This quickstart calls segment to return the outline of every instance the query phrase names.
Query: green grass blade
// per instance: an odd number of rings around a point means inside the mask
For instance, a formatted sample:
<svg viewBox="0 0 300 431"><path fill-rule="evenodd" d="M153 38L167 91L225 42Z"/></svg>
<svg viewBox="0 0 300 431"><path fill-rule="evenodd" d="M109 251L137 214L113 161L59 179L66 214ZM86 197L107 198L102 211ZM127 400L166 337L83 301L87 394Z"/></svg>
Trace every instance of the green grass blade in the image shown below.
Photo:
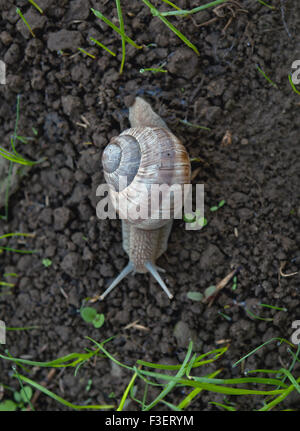
<svg viewBox="0 0 300 431"><path fill-rule="evenodd" d="M14 367L15 375L14 373L13 377L17 377L18 380L21 388L21 392L23 391L24 396L25 394L26 401L30 407L33 411L35 410L30 400L31 396L28 398L27 393L29 393L24 390L23 380L22 382L21 376L17 371ZM30 388L31 395L32 395L32 389Z"/></svg>
<svg viewBox="0 0 300 431"><path fill-rule="evenodd" d="M208 383L225 385L226 384L237 384L252 383L269 385L280 386L287 389L287 385L282 382L281 380L272 378L249 377L236 378L230 379L218 379L203 377L193 377L194 381L202 383Z"/></svg>
<svg viewBox="0 0 300 431"><path fill-rule="evenodd" d="M96 17L101 19L102 20L108 25L116 32L122 37L124 37L126 41L132 45L137 49L140 49L144 47L138 45L130 38L124 33L123 34L117 26L116 26L109 20L100 12L92 8L91 9L92 11Z"/></svg>
<svg viewBox="0 0 300 431"><path fill-rule="evenodd" d="M277 341L281 343L284 342L288 344L293 347L295 346L290 342L287 340L283 338L279 338L275 337L276 338L272 338L251 351L236 362L232 365L233 369L235 367L241 362L247 358L266 345L274 341Z"/></svg>
<svg viewBox="0 0 300 431"><path fill-rule="evenodd" d="M163 16L148 0L142 0L150 9L152 14L162 20L163 23L172 31L189 47L198 55L200 55L199 51L198 50L195 45L190 42L180 31Z"/></svg>
<svg viewBox="0 0 300 431"><path fill-rule="evenodd" d="M115 56L117 55L113 52L103 44L97 40L92 37L90 37L90 41L91 40L96 44L105 50L113 56Z"/></svg>
<svg viewBox="0 0 300 431"><path fill-rule="evenodd" d="M144 370L140 370L140 374L159 379L162 379L170 381L175 381L181 384L187 384L187 386L202 387L202 385L213 385L211 386L223 385L230 384L228 385L239 384L250 383L280 386L286 389L287 385L282 382L281 380L272 378L248 377L229 379L218 379L206 377L192 377L192 379L181 379L178 375L174 376ZM228 389L236 389L234 388L225 388Z"/></svg>
<svg viewBox="0 0 300 431"><path fill-rule="evenodd" d="M79 51L93 59L96 59L96 57L92 54L83 49L84 48L78 47L78 49Z"/></svg>
<svg viewBox="0 0 300 431"><path fill-rule="evenodd" d="M0 252L5 251L13 252L23 254L31 254L38 253L38 250L29 250L13 249L15 248L1 246L0 248Z"/></svg>
<svg viewBox="0 0 300 431"><path fill-rule="evenodd" d="M4 234L0 236L0 240L5 238L17 236L32 237L36 236L34 235L36 234L28 233L14 232L12 233Z"/></svg>
<svg viewBox="0 0 300 431"><path fill-rule="evenodd" d="M18 126L20 113L20 95L17 96L16 114L16 118L14 130L14 133L11 139L11 144L13 151L17 156L22 157L17 152L15 147L15 143L17 135Z"/></svg>
<svg viewBox="0 0 300 431"><path fill-rule="evenodd" d="M162 399L160 402L168 407L170 407L168 408L172 411L182 411L182 410L173 404L170 403Z"/></svg>
<svg viewBox="0 0 300 431"><path fill-rule="evenodd" d="M208 8L211 8L219 5L223 3L228 2L228 0L216 0L214 1L201 6L194 8L190 10L182 10L177 11L161 12L161 15L164 16L174 16L174 15L178 16L183 15L183 16L196 13L204 10Z"/></svg>
<svg viewBox="0 0 300 431"><path fill-rule="evenodd" d="M111 409L115 407L114 405L76 405L69 402L51 391L43 386L24 376L19 374L14 374L14 376L19 378L24 382L32 386L46 395L50 397L61 404L62 404L73 409L80 410L86 409L101 410Z"/></svg>
<svg viewBox="0 0 300 431"><path fill-rule="evenodd" d="M282 402L294 389L295 388L294 385L292 385L280 394L273 400L262 407L259 411L269 411L278 404Z"/></svg>
<svg viewBox="0 0 300 431"><path fill-rule="evenodd" d="M0 286L9 287L14 287L15 285L16 284L6 282L0 281Z"/></svg>
<svg viewBox="0 0 300 431"><path fill-rule="evenodd" d="M0 147L0 155L5 158L11 161L11 162L18 163L23 165L27 165L31 166L39 163L45 160L45 158L41 159L37 161L31 161L24 159L22 155L17 152L15 147L15 143L18 138L19 141L21 137L17 135L18 124L19 120L20 112L20 95L18 95L17 98L16 114L16 118L13 137L12 135L11 140L12 153L6 150L2 147Z"/></svg>
<svg viewBox="0 0 300 431"><path fill-rule="evenodd" d="M34 138L29 137L17 136L16 135L16 140L18 140L24 144L28 144L29 141L34 141Z"/></svg>
<svg viewBox="0 0 300 431"><path fill-rule="evenodd" d="M189 362L186 368L185 374L188 379L190 376L191 371L195 362L197 357L196 353L195 352L192 358Z"/></svg>
<svg viewBox="0 0 300 431"><path fill-rule="evenodd" d="M15 155L11 153L7 150L4 148L0 146L0 150L2 153L7 155L8 156L16 157Z"/></svg>
<svg viewBox="0 0 300 431"><path fill-rule="evenodd" d="M79 362L85 361L98 354L99 350L97 350L87 353L73 353L51 361L41 362L29 360L7 356L0 354L0 358L14 362L26 365L36 366L43 367L53 367L57 368L62 367L75 367Z"/></svg>
<svg viewBox="0 0 300 431"><path fill-rule="evenodd" d="M4 216L1 215L0 218L6 220L7 222L8 218L8 212L9 196L9 192L11 184L11 180L13 168L13 162L10 161L9 166L7 181L7 183L5 193L5 203Z"/></svg>
<svg viewBox="0 0 300 431"><path fill-rule="evenodd" d="M216 380L222 382L223 384L224 380L220 379L196 378L191 379L182 379L179 375L174 376L170 376L158 373L151 372L142 370L136 370L136 372L142 376L147 376L167 380L169 381L167 388L170 384L172 388L176 385L183 386L190 386L196 388L203 389L212 392L220 393L230 395L278 395L283 393L288 388L280 389L261 390L251 389L247 389L224 386L221 384L215 384L208 381L211 380ZM281 383L281 386L286 386L280 381L276 379L263 379L262 382L264 383L275 384ZM237 380L237 384L241 384L240 379L228 379L231 380ZM159 396L158 403L162 394L167 395L163 392ZM145 410L149 410L149 407ZM150 406L153 407L152 403ZM246 383L246 377L245 380Z"/></svg>
<svg viewBox="0 0 300 431"><path fill-rule="evenodd" d="M194 399L202 390L202 388L195 388L179 403L177 407L182 410L190 404ZM217 370L209 375L208 377L214 377L220 373L221 371L222 370Z"/></svg>
<svg viewBox="0 0 300 431"><path fill-rule="evenodd" d="M24 165L33 165L39 162L34 162L27 160L22 157L19 157L7 151L2 147L0 147L0 155L8 160L12 161L10 162L18 163Z"/></svg>
<svg viewBox="0 0 300 431"><path fill-rule="evenodd" d="M122 397L119 407L118 406L117 411L123 411L124 405L126 400L128 396L128 394L133 385L135 380L137 376L137 372L136 374L135 372L131 379Z"/></svg>
<svg viewBox="0 0 300 431"><path fill-rule="evenodd" d="M226 347L219 348L205 353L201 355L196 358L192 368L198 367L214 361L224 354L228 349L228 346L224 346ZM181 368L181 365L169 365L152 363L145 361L141 360L137 360L137 364L142 366L156 369L169 370L177 370ZM209 360L202 361L202 359L210 355L214 355L215 356L211 359L207 359Z"/></svg>
<svg viewBox="0 0 300 431"><path fill-rule="evenodd" d="M276 10L275 6L270 5L266 3L262 0L257 0L259 3L269 8L270 9L274 10L275 8Z"/></svg>
<svg viewBox="0 0 300 431"><path fill-rule="evenodd" d="M226 405L221 403L215 402L210 402L208 403L214 405L224 408L224 410L229 411L236 411L236 409L234 407Z"/></svg>
<svg viewBox="0 0 300 431"><path fill-rule="evenodd" d="M122 74L124 67L126 55L126 42L124 36L125 33L124 28L124 24L120 0L116 0L117 11L120 27L121 36L122 40L122 58L119 73Z"/></svg>
<svg viewBox="0 0 300 431"><path fill-rule="evenodd" d="M273 321L273 318L265 318L257 315L252 312L252 311L245 307L245 311L251 318L264 321Z"/></svg>
<svg viewBox="0 0 300 431"><path fill-rule="evenodd" d="M95 343L99 350L100 350L110 359L114 362L121 367L128 369L135 372L134 367L126 366L128 365L123 364L117 360L103 347L102 342L101 344L97 342L91 338L87 336L84 338L86 338L94 343Z"/></svg>
<svg viewBox="0 0 300 431"><path fill-rule="evenodd" d="M153 73L168 73L168 71L164 69L158 68L142 68L138 71L142 74L148 71L152 72Z"/></svg>
<svg viewBox="0 0 300 431"><path fill-rule="evenodd" d="M43 14L43 10L32 0L27 0L42 14Z"/></svg>
<svg viewBox="0 0 300 431"><path fill-rule="evenodd" d="M185 368L188 362L192 352L192 350L193 344L191 340L188 347L188 350L185 358L179 370L174 379L169 382L160 394L156 397L154 401L144 408L144 411L148 411L164 398L174 387L176 384L176 378L180 378L185 372Z"/></svg>
<svg viewBox="0 0 300 431"><path fill-rule="evenodd" d="M259 303L259 307L260 306L273 309L281 311L287 312L287 309L284 307L280 307L269 305L270 304Z"/></svg>
<svg viewBox="0 0 300 431"><path fill-rule="evenodd" d="M162 1L175 9L180 11L181 9L181 8L175 5L175 4L168 0L162 0Z"/></svg>
<svg viewBox="0 0 300 431"><path fill-rule="evenodd" d="M204 363L209 363L212 361L214 361L220 357L228 350L229 346L228 344L227 346L220 348L214 349L201 355L197 357L196 362L196 364L201 364L205 362L201 360L210 355L214 355L214 357L213 358L208 360L209 362L204 361L206 362Z"/></svg>
<svg viewBox="0 0 300 431"><path fill-rule="evenodd" d="M19 8L16 8L16 11L17 13L23 21L29 30L32 36L35 37L35 35L27 21Z"/></svg>
<svg viewBox="0 0 300 431"><path fill-rule="evenodd" d="M141 360L137 360L137 364L140 365L145 366L150 368L166 370L177 370L181 368L181 365L172 365L158 364L152 363L145 361Z"/></svg>
<svg viewBox="0 0 300 431"><path fill-rule="evenodd" d="M298 392L300 395L300 387L297 380L296 380L290 372L290 371L283 368L278 371L280 373L286 374L285 375L290 381L294 386L295 388Z"/></svg>
<svg viewBox="0 0 300 431"><path fill-rule="evenodd" d="M272 81L265 73L257 64L256 67L258 70L262 75L271 85L277 89L278 89L278 88L277 84Z"/></svg>
<svg viewBox="0 0 300 431"><path fill-rule="evenodd" d="M288 75L288 78L291 86L293 90L296 94L300 95L300 91L297 90L295 84L293 83L291 75Z"/></svg>

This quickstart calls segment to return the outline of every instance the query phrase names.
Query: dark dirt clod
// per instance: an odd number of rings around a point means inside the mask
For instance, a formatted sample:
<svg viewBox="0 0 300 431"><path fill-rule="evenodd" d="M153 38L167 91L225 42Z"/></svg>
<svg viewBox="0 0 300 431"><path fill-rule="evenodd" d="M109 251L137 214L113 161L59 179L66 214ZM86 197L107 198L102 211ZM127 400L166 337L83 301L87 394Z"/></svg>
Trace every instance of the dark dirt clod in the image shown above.
<svg viewBox="0 0 300 431"><path fill-rule="evenodd" d="M50 33L49 33L48 37L47 44L48 49L52 51L67 50L74 50L74 47L79 47L83 40L81 33L78 31L70 31L63 29L62 30Z"/></svg>

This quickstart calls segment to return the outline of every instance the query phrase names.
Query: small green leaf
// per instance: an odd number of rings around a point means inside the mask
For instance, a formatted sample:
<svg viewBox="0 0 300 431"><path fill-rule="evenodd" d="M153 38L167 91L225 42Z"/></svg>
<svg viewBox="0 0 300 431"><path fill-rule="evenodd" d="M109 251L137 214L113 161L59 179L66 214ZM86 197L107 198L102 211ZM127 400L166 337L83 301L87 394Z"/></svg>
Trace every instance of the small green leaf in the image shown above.
<svg viewBox="0 0 300 431"><path fill-rule="evenodd" d="M97 312L94 308L90 307L84 307L80 309L80 312L81 316L85 322L90 323L92 323L95 318L97 314Z"/></svg>
<svg viewBox="0 0 300 431"><path fill-rule="evenodd" d="M195 291L191 291L187 293L187 297L192 300L195 301L201 301L203 297L203 294L199 292Z"/></svg>
<svg viewBox="0 0 300 431"><path fill-rule="evenodd" d="M19 392L15 391L14 394L14 398L17 403L20 403L21 401L21 396Z"/></svg>
<svg viewBox="0 0 300 431"><path fill-rule="evenodd" d="M205 288L204 294L205 298L208 298L214 295L217 289L215 285L213 285L209 286L206 290Z"/></svg>
<svg viewBox="0 0 300 431"><path fill-rule="evenodd" d="M213 212L217 211L219 207L218 206L214 206L210 208L210 211Z"/></svg>
<svg viewBox="0 0 300 431"><path fill-rule="evenodd" d="M204 217L200 217L198 220L198 224L203 227L207 225L207 219Z"/></svg>
<svg viewBox="0 0 300 431"><path fill-rule="evenodd" d="M15 411L17 409L17 405L11 400L5 400L4 402L0 403L0 411Z"/></svg>
<svg viewBox="0 0 300 431"><path fill-rule="evenodd" d="M232 320L231 317L225 314L220 311L218 311L219 316L220 315L227 320L230 321Z"/></svg>
<svg viewBox="0 0 300 431"><path fill-rule="evenodd" d="M32 388L29 386L24 386L20 391L20 395L23 402L28 403L30 400L32 396Z"/></svg>
<svg viewBox="0 0 300 431"><path fill-rule="evenodd" d="M46 267L50 267L52 265L52 261L50 259L44 258L42 261L43 265Z"/></svg>
<svg viewBox="0 0 300 431"><path fill-rule="evenodd" d="M219 208L223 207L226 202L225 200L221 200L218 205L218 209Z"/></svg>
<svg viewBox="0 0 300 431"><path fill-rule="evenodd" d="M195 215L191 213L186 213L185 215L184 213L183 220L187 223L193 223L196 219L196 215Z"/></svg>
<svg viewBox="0 0 300 431"><path fill-rule="evenodd" d="M85 387L86 392L90 391L92 384L92 379L89 379L87 383L86 388Z"/></svg>
<svg viewBox="0 0 300 431"><path fill-rule="evenodd" d="M92 322L95 328L99 328L103 325L105 318L104 319L104 314L96 314L96 315Z"/></svg>

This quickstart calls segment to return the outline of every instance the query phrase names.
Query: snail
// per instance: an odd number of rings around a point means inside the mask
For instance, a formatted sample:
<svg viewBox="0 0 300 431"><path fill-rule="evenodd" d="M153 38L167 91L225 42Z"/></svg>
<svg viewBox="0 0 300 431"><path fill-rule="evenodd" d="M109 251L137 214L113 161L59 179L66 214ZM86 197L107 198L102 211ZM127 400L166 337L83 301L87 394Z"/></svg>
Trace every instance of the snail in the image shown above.
<svg viewBox="0 0 300 431"><path fill-rule="evenodd" d="M114 206L118 204L117 211L122 221L122 236L123 248L129 256L129 263L99 298L102 299L131 272L144 273L150 272L171 300L173 296L158 272L166 272L157 266L155 262L167 249L169 236L171 231L175 211L173 198L169 208L165 208L163 204L163 198L152 204L150 190L155 183L159 186L165 184L169 186L178 185L182 193L184 184L190 184L191 178L191 168L188 153L180 140L173 135L162 118L153 111L149 103L140 97L136 97L134 103L129 109L129 119L131 128L124 131L117 137L113 137L102 153L102 162L105 180L110 186L110 197ZM151 206L151 216L132 217L133 209L140 209L140 214L147 214ZM126 202L126 211L124 217L122 203ZM119 178L126 178L126 183L122 184ZM168 213L164 213L166 209L170 209Z"/></svg>

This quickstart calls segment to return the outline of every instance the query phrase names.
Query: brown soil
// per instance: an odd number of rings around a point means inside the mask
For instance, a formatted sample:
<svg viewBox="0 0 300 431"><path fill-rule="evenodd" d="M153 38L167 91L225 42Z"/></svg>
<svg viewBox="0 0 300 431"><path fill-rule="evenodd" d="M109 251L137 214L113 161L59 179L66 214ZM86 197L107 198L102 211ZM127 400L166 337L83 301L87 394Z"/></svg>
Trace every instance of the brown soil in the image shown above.
<svg viewBox="0 0 300 431"><path fill-rule="evenodd" d="M200 53L198 57L138 0L122 0L127 35L148 47L138 50L127 44L124 74L120 75L121 39L91 13L90 7L100 10L107 18L116 19L117 13L111 2L100 0L39 0L44 16L26 1L18 2L36 37L32 37L10 1L0 1L0 53L7 66L7 85L0 85L1 142L7 149L14 129L17 93L21 95L21 111L18 135L33 136L32 127L38 130L38 137L27 144L18 144L18 151L31 160L46 157L46 161L32 168L9 201L9 222L1 221L1 232L35 232L35 238L2 240L1 245L38 250L36 254L23 255L6 252L1 255L1 273L15 272L19 277L6 277L5 281L16 283L10 294L0 295L0 317L10 328L38 325L39 330L8 332L6 347L11 355L44 361L92 347L85 335L100 341L116 335L106 348L122 363L133 365L137 359L176 364L184 359L189 338L193 338L196 351L205 352L230 343L229 350L218 364L212 365L209 371L223 367L222 377L243 376L243 369L230 367L242 356L273 337L291 338L292 322L299 319L299 273L289 277L279 276L280 266L286 275L300 270L299 233L300 202L299 97L291 88L288 78L294 60L300 59L300 5L290 0L272 2L277 8L272 10L256 1L239 1L245 13L233 6L236 15L224 32L231 13L204 26L199 25L217 17L211 9L185 19L171 19L176 27L196 45ZM134 94L147 99L176 135L182 139L191 157L200 157L202 161L193 164L193 169L201 168L193 183L205 183L205 213L208 223L201 231L185 231L183 222L177 221L173 227L168 250L158 263L167 270L166 282L176 297L171 302L149 275L130 276L103 301L94 305L97 311L105 314L105 325L97 330L81 319L78 311L84 298L100 293L128 262L121 245L121 225L119 220L97 220L95 188L104 181L100 160L102 152L110 138L129 126L127 105ZM119 401L131 375L104 358L84 364L75 378L73 368L58 372L47 387L70 402L81 404L89 397L91 404L111 403L110 393ZM243 365L246 369L289 367L292 360L286 344L278 346L274 341L248 358ZM222 291L211 306L187 299L188 291L202 291L217 283L238 266L237 289L232 291L232 280ZM188 410L216 410L208 401L225 402L222 395L201 393ZM262 398L230 397L238 409L251 410L261 407ZM35 406L38 410L62 410L67 409L46 396L40 396ZM1 360L0 383L18 387L18 383L10 377L12 364ZM118 54L115 58L90 43L90 37L96 38ZM299 394L292 394L281 407L299 408ZM38 382L43 381L49 369L36 369L29 376ZM200 5L198 1L177 0L176 4L187 9ZM141 68L162 66L168 73L139 72ZM167 400L175 404L183 398L184 393L176 390ZM258 72L257 65L277 84L276 89ZM148 329L123 329L134 320ZM209 210L224 198L227 203L215 213ZM261 307L260 303L286 308L287 312ZM211 128L204 130L183 124L180 120ZM80 46L97 57L93 59L78 52ZM149 390L149 401L157 394L157 388ZM53 264L46 268L41 261L47 257ZM84 391L89 379L93 381L90 392ZM135 411L139 406L132 401L127 408ZM272 321L251 317L245 310ZM299 374L299 363L293 371Z"/></svg>

